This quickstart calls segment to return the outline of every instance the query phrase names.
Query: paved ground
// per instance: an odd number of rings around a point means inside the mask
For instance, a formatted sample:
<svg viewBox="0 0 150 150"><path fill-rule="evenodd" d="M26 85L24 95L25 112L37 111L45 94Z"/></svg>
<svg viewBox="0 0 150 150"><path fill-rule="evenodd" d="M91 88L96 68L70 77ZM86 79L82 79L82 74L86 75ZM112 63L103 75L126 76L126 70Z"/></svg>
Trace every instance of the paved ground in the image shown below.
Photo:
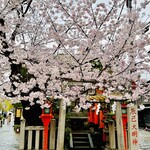
<svg viewBox="0 0 150 150"><path fill-rule="evenodd" d="M142 129L139 129L139 136L140 146L140 150L150 150L150 131L146 131Z"/></svg>
<svg viewBox="0 0 150 150"><path fill-rule="evenodd" d="M15 133L13 126L13 117L10 124L9 123L8 125L6 121L4 125L3 123L3 127L0 127L0 150L18 150L19 142L19 134ZM140 146L140 150L150 150L150 131L146 131L142 129L139 129L139 136Z"/></svg>
<svg viewBox="0 0 150 150"><path fill-rule="evenodd" d="M7 124L7 122L6 120L2 127L0 127L0 150L18 150L19 138L19 134L16 134L13 127L13 116L12 119L10 123L11 124Z"/></svg>

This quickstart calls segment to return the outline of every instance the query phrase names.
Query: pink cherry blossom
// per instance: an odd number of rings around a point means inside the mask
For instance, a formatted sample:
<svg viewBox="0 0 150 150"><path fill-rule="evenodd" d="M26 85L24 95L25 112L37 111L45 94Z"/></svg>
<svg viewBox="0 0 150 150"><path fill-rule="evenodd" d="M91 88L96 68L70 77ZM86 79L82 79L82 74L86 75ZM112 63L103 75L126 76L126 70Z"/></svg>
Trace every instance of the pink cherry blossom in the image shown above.
<svg viewBox="0 0 150 150"><path fill-rule="evenodd" d="M103 95L113 99L132 98L136 101L141 95L149 93L149 85L146 80L143 82L140 76L146 72L150 73L150 68L149 63L150 57L147 53L147 48L149 45L149 32L145 30L149 23L149 17L146 21L141 18L143 11L150 3L146 0L141 3L137 2L139 7L133 7L130 10L125 7L125 1L119 0L111 0L107 3L96 0L83 0L69 1L65 0L23 1L12 1L8 3L3 0L0 9L0 70L1 74L0 79L0 91L8 97L23 100L29 100L32 106L36 98L39 104L43 105L43 100L48 96L64 99L67 105L77 96L81 98L81 107L86 108L86 97L90 89L95 89L97 85L105 88ZM138 88L134 91L131 84L133 80ZM110 95L114 92L121 93L122 96ZM120 8L124 8L122 12ZM145 13L143 16L149 15ZM76 109L80 111L80 107Z"/></svg>

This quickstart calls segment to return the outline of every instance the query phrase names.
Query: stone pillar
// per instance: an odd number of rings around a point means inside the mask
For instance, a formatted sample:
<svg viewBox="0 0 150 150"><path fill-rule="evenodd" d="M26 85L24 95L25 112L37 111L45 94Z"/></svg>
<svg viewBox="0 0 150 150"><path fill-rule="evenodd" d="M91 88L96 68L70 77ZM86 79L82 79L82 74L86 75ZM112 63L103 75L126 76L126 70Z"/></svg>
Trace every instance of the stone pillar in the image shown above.
<svg viewBox="0 0 150 150"><path fill-rule="evenodd" d="M122 117L121 102L116 102L116 122L117 132L117 136L118 150L124 150L125 149L124 138L123 126Z"/></svg>
<svg viewBox="0 0 150 150"><path fill-rule="evenodd" d="M19 150L24 150L25 144L25 122L26 122L24 118L22 121L21 119L20 128L20 137L19 146Z"/></svg>
<svg viewBox="0 0 150 150"><path fill-rule="evenodd" d="M115 130L115 123L113 120L113 122L108 124L109 132L109 145L110 149L116 149L116 143Z"/></svg>
<svg viewBox="0 0 150 150"><path fill-rule="evenodd" d="M56 131L56 120L54 119L52 119L50 123L50 136L49 145L50 143L49 148L51 150L55 150L55 145Z"/></svg>
<svg viewBox="0 0 150 150"><path fill-rule="evenodd" d="M57 145L56 150L64 150L64 144L65 130L65 125L66 111L66 103L65 105L64 100L61 100L60 103L59 118L58 126L57 141Z"/></svg>

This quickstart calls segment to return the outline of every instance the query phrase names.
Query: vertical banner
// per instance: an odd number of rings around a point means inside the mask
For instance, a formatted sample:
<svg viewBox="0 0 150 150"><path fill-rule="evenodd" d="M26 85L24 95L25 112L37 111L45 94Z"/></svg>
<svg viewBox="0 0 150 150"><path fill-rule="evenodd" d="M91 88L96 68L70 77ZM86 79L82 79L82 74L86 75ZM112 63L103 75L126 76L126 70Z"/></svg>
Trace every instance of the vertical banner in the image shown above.
<svg viewBox="0 0 150 150"><path fill-rule="evenodd" d="M16 117L20 118L21 116L21 109L16 109Z"/></svg>
<svg viewBox="0 0 150 150"><path fill-rule="evenodd" d="M138 129L138 116L137 105L133 105L135 106L128 107L128 138L129 150L139 150L139 144Z"/></svg>

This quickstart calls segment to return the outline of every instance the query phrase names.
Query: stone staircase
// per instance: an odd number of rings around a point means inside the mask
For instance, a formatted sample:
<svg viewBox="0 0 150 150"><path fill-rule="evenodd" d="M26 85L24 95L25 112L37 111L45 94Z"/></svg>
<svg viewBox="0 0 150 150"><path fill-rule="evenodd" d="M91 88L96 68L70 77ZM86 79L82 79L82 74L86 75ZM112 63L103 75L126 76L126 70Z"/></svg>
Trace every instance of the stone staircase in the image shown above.
<svg viewBox="0 0 150 150"><path fill-rule="evenodd" d="M73 150L96 150L94 147L92 139L90 133L83 131L85 132L76 131L71 133L70 134L70 149Z"/></svg>

